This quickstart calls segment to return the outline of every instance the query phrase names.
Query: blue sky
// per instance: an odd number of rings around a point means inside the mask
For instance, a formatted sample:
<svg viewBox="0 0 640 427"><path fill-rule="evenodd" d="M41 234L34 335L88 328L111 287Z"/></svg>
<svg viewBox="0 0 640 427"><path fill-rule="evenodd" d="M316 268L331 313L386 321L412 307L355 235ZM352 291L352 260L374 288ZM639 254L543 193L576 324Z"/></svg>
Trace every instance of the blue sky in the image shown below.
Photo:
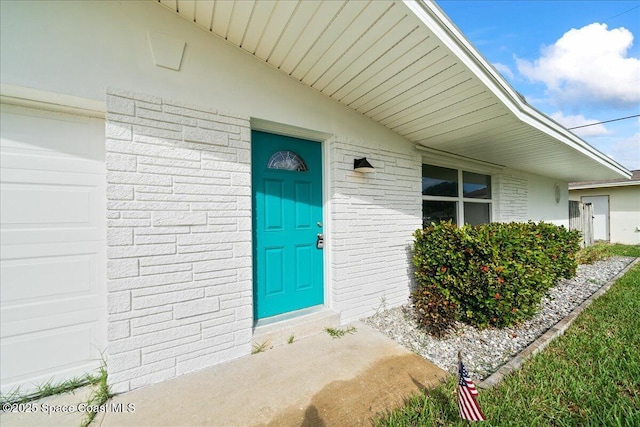
<svg viewBox="0 0 640 427"><path fill-rule="evenodd" d="M640 0L629 1L603 0L596 1L532 0L439 0L437 3L485 58L498 69L516 91L524 95L528 103L568 128L640 114ZM602 152L610 156L629 169L640 169L640 116L630 119L572 130L578 135Z"/></svg>

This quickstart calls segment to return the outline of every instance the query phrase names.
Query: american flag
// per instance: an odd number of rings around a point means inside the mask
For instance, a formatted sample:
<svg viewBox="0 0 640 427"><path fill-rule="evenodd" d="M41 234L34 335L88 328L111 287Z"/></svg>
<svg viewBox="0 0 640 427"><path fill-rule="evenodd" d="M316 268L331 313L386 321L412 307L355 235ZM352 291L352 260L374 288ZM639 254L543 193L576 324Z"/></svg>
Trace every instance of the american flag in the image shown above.
<svg viewBox="0 0 640 427"><path fill-rule="evenodd" d="M481 410L479 405L476 399L478 392L461 360L460 359L459 364L458 400L458 403L460 415L463 420L476 421L482 421L486 420L485 416Z"/></svg>

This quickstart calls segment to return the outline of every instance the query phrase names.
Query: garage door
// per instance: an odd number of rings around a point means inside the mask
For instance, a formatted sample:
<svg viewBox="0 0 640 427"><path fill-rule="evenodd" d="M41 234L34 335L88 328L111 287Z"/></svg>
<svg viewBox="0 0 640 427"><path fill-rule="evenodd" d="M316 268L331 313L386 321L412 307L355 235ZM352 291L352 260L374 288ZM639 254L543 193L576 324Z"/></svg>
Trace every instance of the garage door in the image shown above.
<svg viewBox="0 0 640 427"><path fill-rule="evenodd" d="M1 163L0 195L1 247L0 279L1 315L0 351L2 393L7 393L19 386L22 393L48 381L58 382L91 371L100 365L100 354L106 344L105 237L105 205L104 120L17 106L1 105L0 135Z"/></svg>

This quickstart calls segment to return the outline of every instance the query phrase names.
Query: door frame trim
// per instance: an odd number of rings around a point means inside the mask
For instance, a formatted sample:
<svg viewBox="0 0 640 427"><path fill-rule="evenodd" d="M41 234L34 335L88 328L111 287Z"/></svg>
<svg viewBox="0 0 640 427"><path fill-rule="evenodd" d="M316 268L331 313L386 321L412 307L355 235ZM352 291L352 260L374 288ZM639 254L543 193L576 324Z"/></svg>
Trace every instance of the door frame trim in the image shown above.
<svg viewBox="0 0 640 427"><path fill-rule="evenodd" d="M251 117L250 120L250 131L260 131L285 136L319 142L323 142L330 138L332 134L324 132L298 127Z"/></svg>

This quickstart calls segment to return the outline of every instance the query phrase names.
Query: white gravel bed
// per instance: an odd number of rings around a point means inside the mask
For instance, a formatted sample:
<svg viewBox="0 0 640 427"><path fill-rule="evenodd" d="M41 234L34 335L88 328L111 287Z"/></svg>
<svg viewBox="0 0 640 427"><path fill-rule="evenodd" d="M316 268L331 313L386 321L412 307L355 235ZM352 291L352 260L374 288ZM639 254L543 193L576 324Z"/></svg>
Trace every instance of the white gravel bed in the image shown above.
<svg viewBox="0 0 640 427"><path fill-rule="evenodd" d="M540 310L533 318L514 327L499 329L492 328L481 330L462 324L458 324L456 330L444 338L438 339L430 336L419 328L413 316L413 309L410 304L382 311L361 321L370 326L445 370L453 373L457 373L457 353L461 350L465 366L473 378L481 379L486 378L562 319L630 263L635 259L631 257L613 257L590 265L580 265L574 278L570 280L563 280L550 290L548 296L543 298Z"/></svg>

